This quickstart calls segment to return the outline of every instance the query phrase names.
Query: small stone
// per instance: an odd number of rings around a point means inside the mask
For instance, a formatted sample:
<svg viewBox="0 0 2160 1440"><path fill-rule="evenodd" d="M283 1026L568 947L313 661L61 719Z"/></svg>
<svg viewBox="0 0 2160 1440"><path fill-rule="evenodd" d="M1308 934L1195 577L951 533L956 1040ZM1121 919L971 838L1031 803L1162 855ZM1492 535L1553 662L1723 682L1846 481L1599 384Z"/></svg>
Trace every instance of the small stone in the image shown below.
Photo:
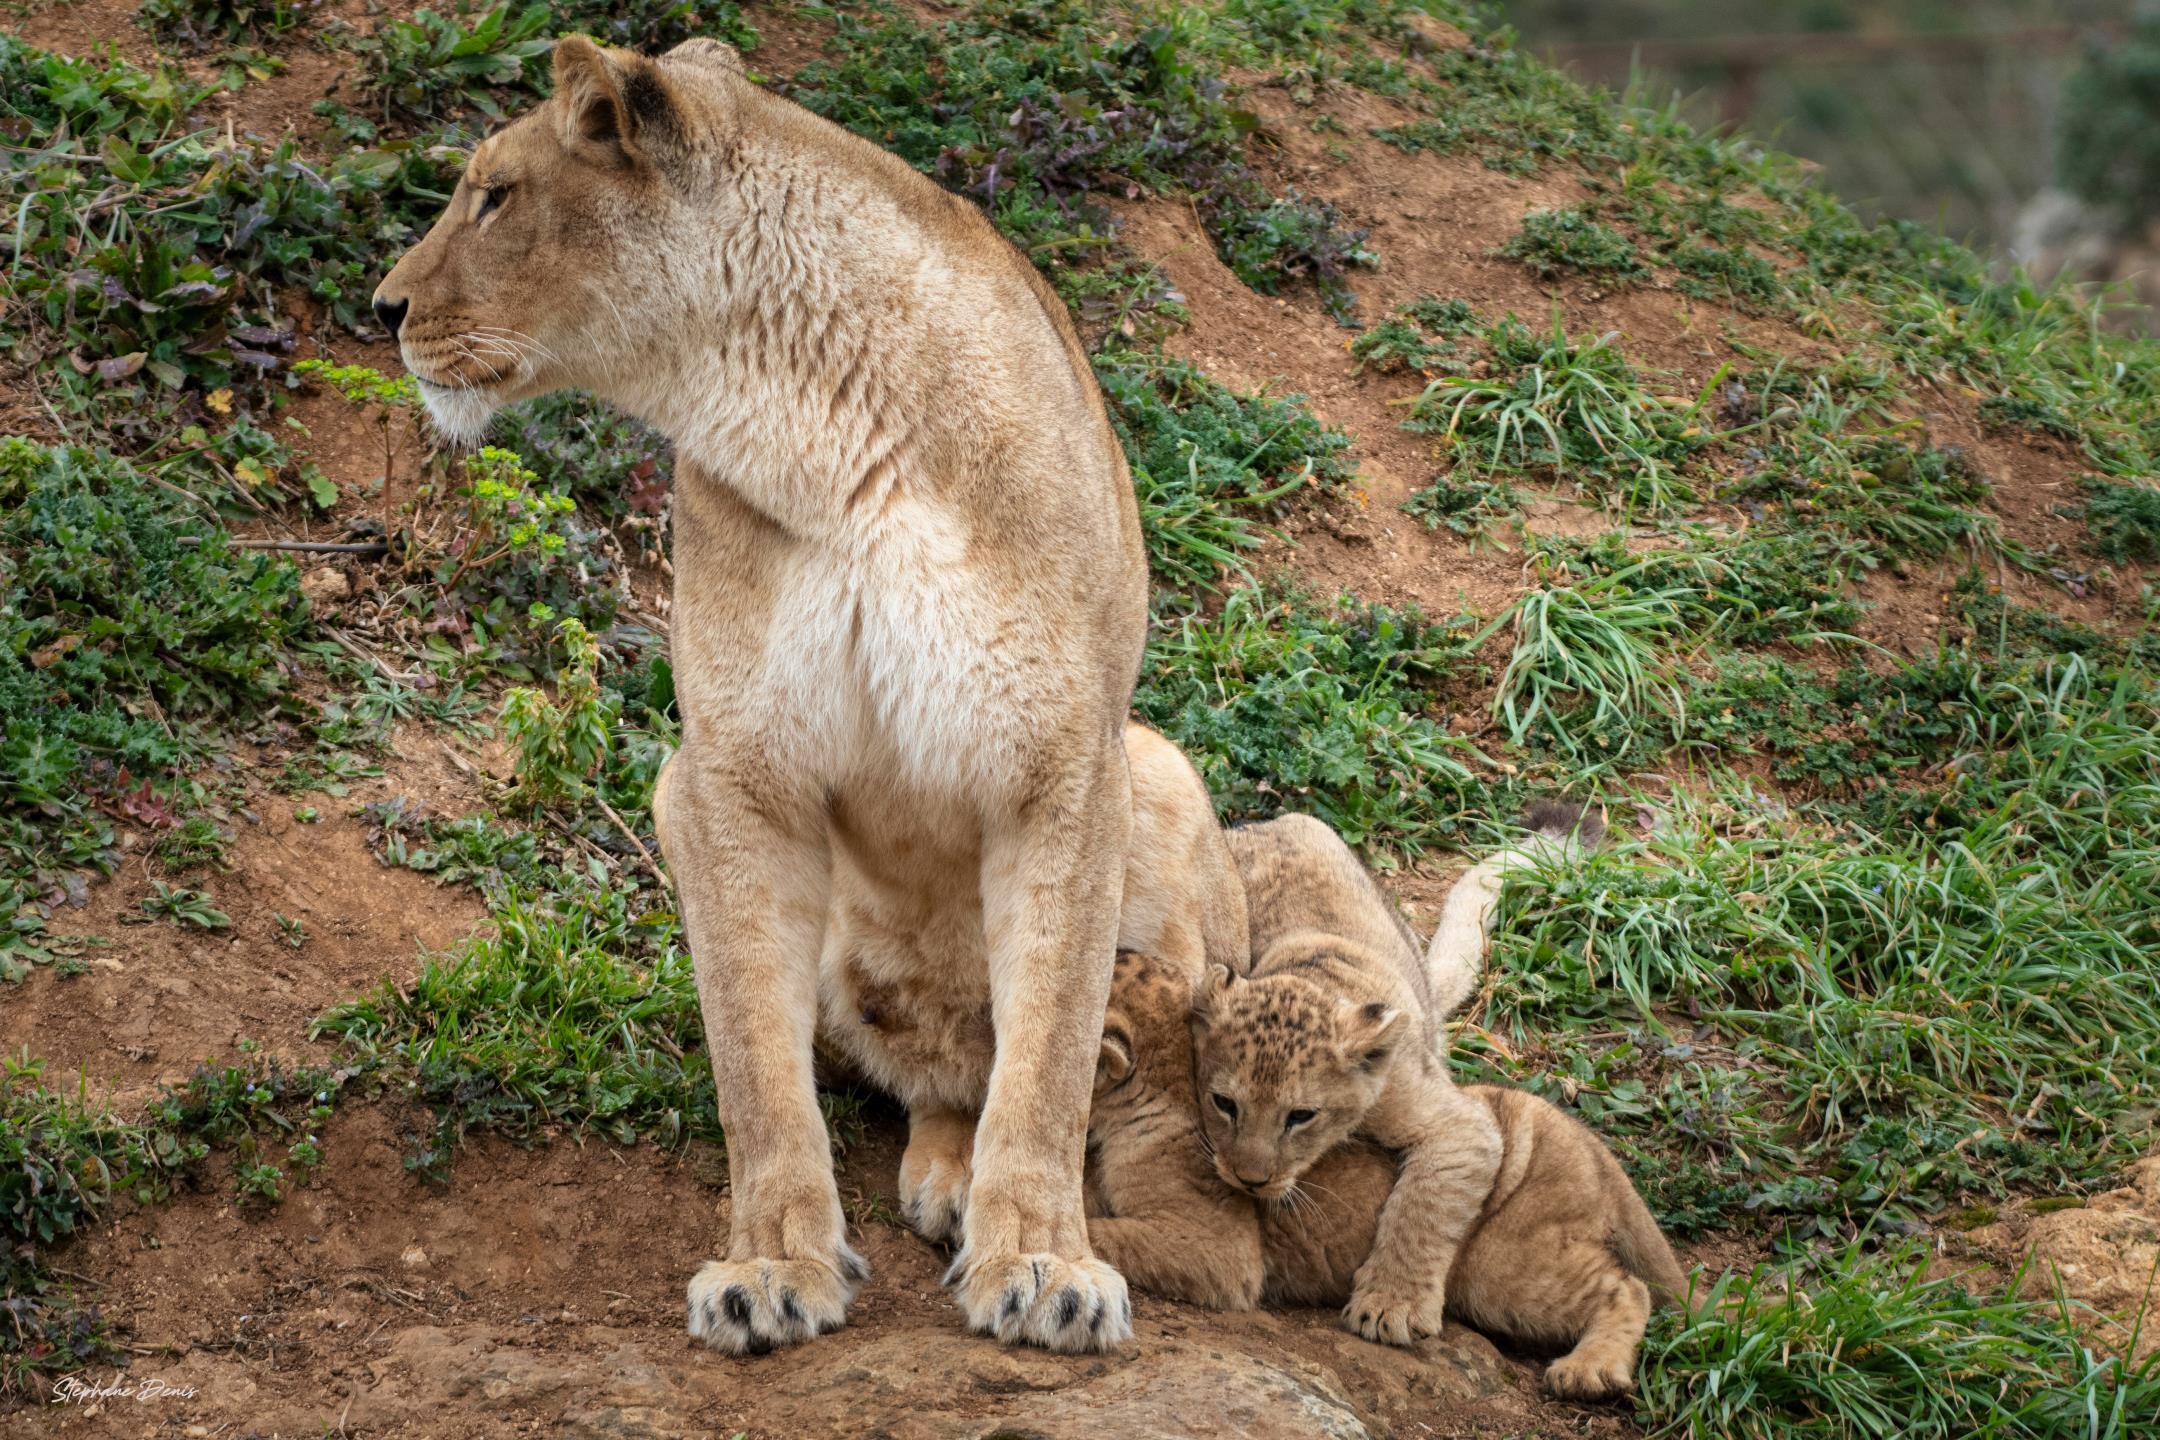
<svg viewBox="0 0 2160 1440"><path fill-rule="evenodd" d="M317 608L348 598L352 592L349 579L341 569L326 565L307 570L300 577L299 586L304 596Z"/></svg>
<svg viewBox="0 0 2160 1440"><path fill-rule="evenodd" d="M406 1247L400 1256L401 1263L409 1269L423 1270L429 1267L429 1258L421 1247L416 1244Z"/></svg>

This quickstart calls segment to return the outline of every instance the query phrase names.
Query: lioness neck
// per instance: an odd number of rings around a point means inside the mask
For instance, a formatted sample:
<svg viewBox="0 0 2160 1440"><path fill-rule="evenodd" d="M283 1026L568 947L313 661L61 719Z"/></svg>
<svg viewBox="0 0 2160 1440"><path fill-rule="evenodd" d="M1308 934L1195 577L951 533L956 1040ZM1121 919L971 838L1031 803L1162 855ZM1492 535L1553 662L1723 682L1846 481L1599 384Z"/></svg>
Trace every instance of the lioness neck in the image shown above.
<svg viewBox="0 0 2160 1440"><path fill-rule="evenodd" d="M608 398L666 432L691 471L717 479L792 535L827 540L875 522L896 500L968 503L968 480L1026 434L1029 414L1051 388L1083 389L1073 349L1032 291L1025 264L972 207L944 192L885 152L781 102L759 95L762 110L716 167L707 225L692 224L653 261L657 282L669 291L666 329L611 377Z"/></svg>

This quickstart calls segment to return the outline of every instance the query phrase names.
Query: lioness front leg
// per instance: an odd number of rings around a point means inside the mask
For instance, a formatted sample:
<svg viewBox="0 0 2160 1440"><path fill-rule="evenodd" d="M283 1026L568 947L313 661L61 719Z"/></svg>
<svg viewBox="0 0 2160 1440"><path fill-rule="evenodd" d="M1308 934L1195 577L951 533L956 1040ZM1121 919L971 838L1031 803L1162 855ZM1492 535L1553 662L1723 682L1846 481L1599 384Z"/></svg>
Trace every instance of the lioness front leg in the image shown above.
<svg viewBox="0 0 2160 1440"><path fill-rule="evenodd" d="M1066 1352L1106 1349L1130 1337L1130 1306L1125 1281L1090 1251L1081 1193L1086 1126L1112 972L1130 807L1122 744L1114 727L1091 745L1072 747L1077 758L1000 821L985 826L982 891L997 1058L977 1132L963 1246L950 1271L971 1327L1009 1343L1023 1341Z"/></svg>
<svg viewBox="0 0 2160 1440"><path fill-rule="evenodd" d="M902 1211L914 1230L932 1242L959 1242L966 1212L977 1121L973 1115L926 1104L909 1110L909 1139L900 1164L899 1186Z"/></svg>
<svg viewBox="0 0 2160 1440"><path fill-rule="evenodd" d="M845 1242L845 1224L812 1074L818 949L826 913L829 867L822 830L810 821L791 831L771 818L786 808L763 798L754 804L717 756L708 760L688 739L661 775L655 812L660 841L680 894L727 1148L732 1204L727 1259L707 1262L688 1285L688 1323L691 1334L728 1353L760 1353L839 1327L869 1269Z"/></svg>
<svg viewBox="0 0 2160 1440"><path fill-rule="evenodd" d="M1403 1346L1441 1331L1447 1282L1461 1247L1491 1193L1503 1154L1502 1140L1488 1107L1436 1077L1425 1077L1399 1103L1389 1096L1368 1120L1365 1132L1384 1146L1402 1152L1398 1176L1381 1211L1372 1252L1357 1272L1344 1318L1346 1326L1368 1340Z"/></svg>

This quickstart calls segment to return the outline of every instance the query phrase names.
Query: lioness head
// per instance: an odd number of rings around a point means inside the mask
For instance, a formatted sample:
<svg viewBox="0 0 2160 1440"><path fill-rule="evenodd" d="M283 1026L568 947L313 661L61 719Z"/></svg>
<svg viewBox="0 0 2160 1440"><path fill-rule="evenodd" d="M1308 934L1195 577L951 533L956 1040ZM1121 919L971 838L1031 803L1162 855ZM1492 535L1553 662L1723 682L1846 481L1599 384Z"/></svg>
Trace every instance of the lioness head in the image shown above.
<svg viewBox="0 0 2160 1440"><path fill-rule="evenodd" d="M1378 1098L1407 1027L1404 1012L1387 1005L1353 1003L1294 973L1244 980L1218 964L1201 983L1191 1016L1195 1082L1202 1128L1219 1178L1227 1185L1269 1203L1284 1198L1310 1166L1352 1134Z"/></svg>
<svg viewBox="0 0 2160 1440"><path fill-rule="evenodd" d="M663 337L668 325L655 300L655 268L664 272L669 236L683 232L683 211L706 198L734 135L741 61L732 48L711 40L689 40L657 60L571 36L559 41L553 53L555 91L549 101L478 145L440 220L394 267L374 294L374 311L396 341L434 419L452 440L474 441L502 404L571 386L607 394L623 377L636 374L641 354Z"/></svg>

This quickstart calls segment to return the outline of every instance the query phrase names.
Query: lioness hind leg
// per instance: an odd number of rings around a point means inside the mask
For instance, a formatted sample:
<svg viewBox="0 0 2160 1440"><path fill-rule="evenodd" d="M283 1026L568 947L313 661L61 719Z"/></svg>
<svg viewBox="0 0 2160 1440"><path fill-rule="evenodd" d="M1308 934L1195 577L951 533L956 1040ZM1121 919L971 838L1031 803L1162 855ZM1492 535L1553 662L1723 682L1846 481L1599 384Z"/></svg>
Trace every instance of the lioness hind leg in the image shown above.
<svg viewBox="0 0 2160 1440"><path fill-rule="evenodd" d="M928 1241L957 1243L961 1237L972 1176L971 1162L977 1124L975 1116L947 1109L927 1106L910 1110L908 1143L900 1164L899 1183L902 1210L912 1227Z"/></svg>
<svg viewBox="0 0 2160 1440"><path fill-rule="evenodd" d="M769 818L787 810L766 798L753 805L730 776L687 743L662 774L658 835L681 897L728 1156L732 1200L727 1258L704 1265L687 1287L690 1334L729 1353L759 1353L837 1328L869 1270L845 1242L845 1226L813 1078L818 943L825 915L829 870L821 829L806 824L792 834Z"/></svg>
<svg viewBox="0 0 2160 1440"><path fill-rule="evenodd" d="M1076 757L1011 812L985 826L982 892L997 1057L977 1132L963 1246L949 1273L971 1327L1008 1343L1025 1342L1068 1353L1106 1349L1130 1337L1130 1304L1124 1280L1090 1251L1081 1193L1086 1125L1112 971L1130 806L1122 742L1113 730L1066 749Z"/></svg>
<svg viewBox="0 0 2160 1440"><path fill-rule="evenodd" d="M1584 1331L1573 1350L1549 1364L1544 1376L1545 1388L1558 1397L1581 1400L1605 1400L1633 1392L1637 1353L1652 1309L1648 1287L1639 1279L1621 1272L1607 1253L1589 1254L1590 1247L1570 1247L1586 1253L1566 1256L1567 1262L1589 1264L1601 1257L1606 1275L1600 1285L1600 1293L1592 1299Z"/></svg>

